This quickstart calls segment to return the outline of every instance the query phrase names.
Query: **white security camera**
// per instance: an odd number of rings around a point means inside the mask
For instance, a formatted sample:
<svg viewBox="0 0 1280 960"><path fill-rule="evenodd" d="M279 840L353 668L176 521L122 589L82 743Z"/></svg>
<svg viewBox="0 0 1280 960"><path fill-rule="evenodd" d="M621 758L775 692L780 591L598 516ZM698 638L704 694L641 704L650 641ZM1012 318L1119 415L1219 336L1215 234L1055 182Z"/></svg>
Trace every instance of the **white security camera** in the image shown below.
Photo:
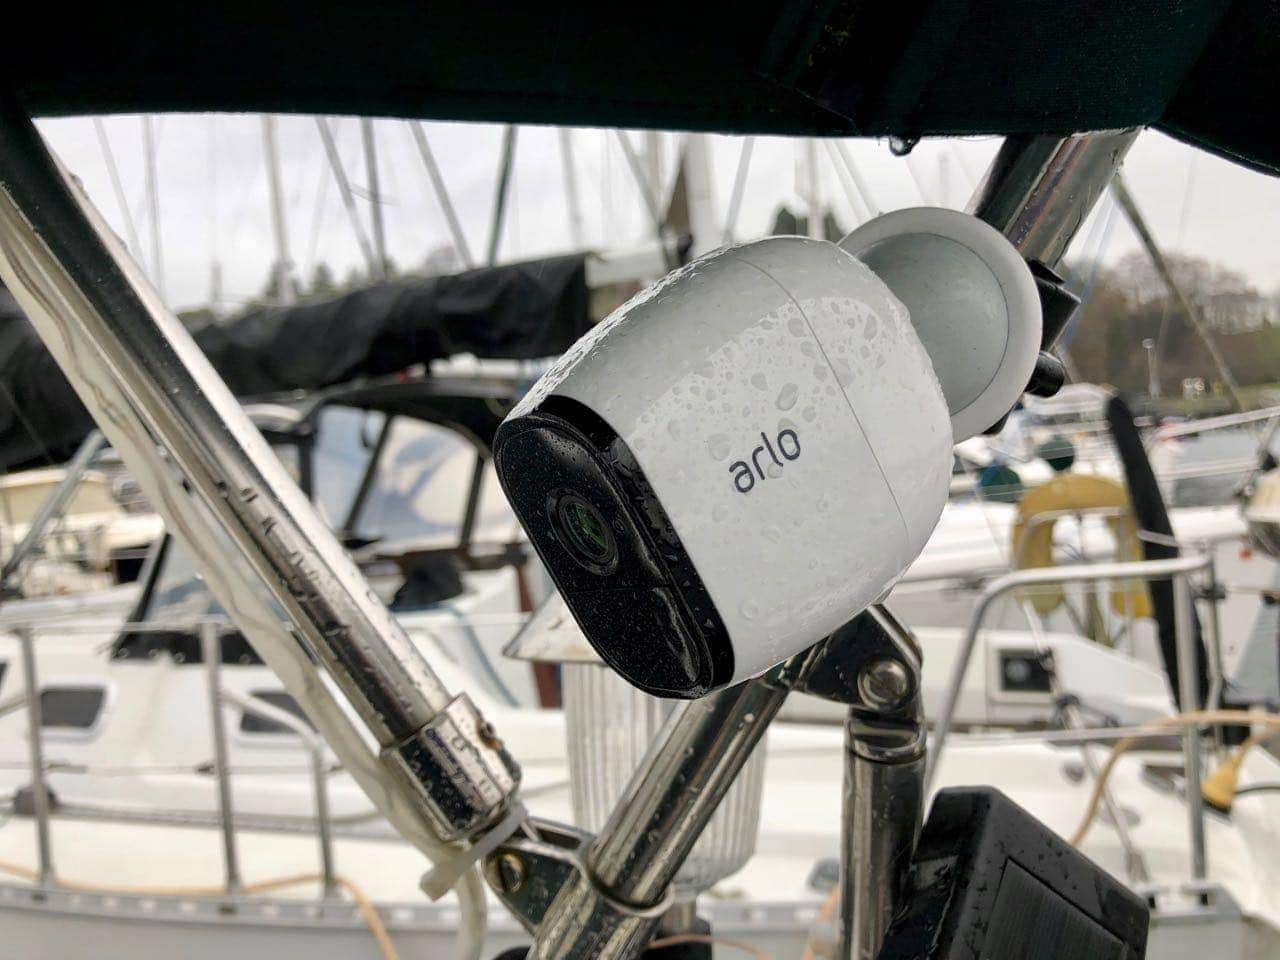
<svg viewBox="0 0 1280 960"><path fill-rule="evenodd" d="M632 299L578 341L533 388L502 423L493 445L497 470L507 496L586 637L609 665L636 686L654 695L689 698L756 675L820 640L886 592L923 548L946 502L952 461L954 422L933 364L903 304L873 270L834 244L784 236L719 251L681 268ZM1026 381L990 399L1003 415L1019 396Z"/></svg>

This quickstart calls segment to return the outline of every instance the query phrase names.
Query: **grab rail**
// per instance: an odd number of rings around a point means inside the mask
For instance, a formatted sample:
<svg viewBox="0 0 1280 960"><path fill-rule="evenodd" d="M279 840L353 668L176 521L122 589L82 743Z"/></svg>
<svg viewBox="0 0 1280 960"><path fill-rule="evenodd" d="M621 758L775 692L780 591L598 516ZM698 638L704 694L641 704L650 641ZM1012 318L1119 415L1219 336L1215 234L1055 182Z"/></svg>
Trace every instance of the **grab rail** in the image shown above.
<svg viewBox="0 0 1280 960"><path fill-rule="evenodd" d="M284 726L303 740L311 755L313 786L315 798L316 818L324 892L326 896L336 895L337 891L332 844L332 832L327 785L327 772L325 764L325 742L303 720L291 713L265 702L254 696L220 687L220 698L233 704L246 713Z"/></svg>
<svg viewBox="0 0 1280 960"><path fill-rule="evenodd" d="M1001 597L1019 587L1089 582L1100 583L1139 579L1169 579L1173 581L1175 606L1175 629L1180 701L1183 711L1198 709L1198 685L1193 673L1196 660L1192 624L1194 610L1189 578L1192 574L1210 569L1213 559L1208 555L1192 555L1167 559L1036 568L1009 573L987 584L976 602L952 672L945 702L939 718L926 776L926 790L931 786L949 738L959 697L981 626L992 604ZM1182 733L1193 880L1204 880L1206 866L1200 747L1197 730L1189 728Z"/></svg>
<svg viewBox="0 0 1280 960"><path fill-rule="evenodd" d="M134 633L172 632L175 628L196 631L200 637L203 666L210 703L214 753L213 771L218 793L218 823L222 838L224 865L224 887L232 895L244 889L239 866L225 726L220 706L228 702L243 712L280 725L297 735L309 752L324 898L336 896L338 890L333 851L333 828L328 793L325 742L303 719L258 698L221 685L221 639L232 626L226 621L206 620L177 623L128 623L125 628ZM35 654L35 629L29 624L6 628L17 639L21 648L23 691L0 701L0 718L26 708L28 723L29 757L33 817L36 830L39 886L57 888L50 831L51 807L43 748L43 716Z"/></svg>

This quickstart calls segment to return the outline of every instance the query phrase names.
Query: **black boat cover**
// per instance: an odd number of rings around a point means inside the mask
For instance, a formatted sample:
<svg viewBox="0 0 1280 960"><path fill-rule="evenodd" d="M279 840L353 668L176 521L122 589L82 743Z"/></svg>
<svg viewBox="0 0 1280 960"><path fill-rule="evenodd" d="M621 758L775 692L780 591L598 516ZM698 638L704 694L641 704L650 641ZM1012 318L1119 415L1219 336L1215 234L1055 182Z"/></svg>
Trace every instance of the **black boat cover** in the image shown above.
<svg viewBox="0 0 1280 960"><path fill-rule="evenodd" d="M1280 172L1280 99L1274 96L1280 52L1280 3L1275 0L743 0L730 4L681 0L617 3L583 0L555 3L310 0L227 0L203 4L142 1L130 4L44 4L28 7L10 26L0 78L36 114L202 110L340 113L448 119L848 136L1051 133L1150 125L1262 170Z"/></svg>
<svg viewBox="0 0 1280 960"><path fill-rule="evenodd" d="M193 336L234 393L242 397L321 388L396 372L412 365L464 353L492 359L528 359L560 354L590 327L584 256L578 255L464 272L458 275L387 282L335 297L288 307L256 307L227 320L207 323L192 330ZM65 460L94 424L9 292L0 287L0 469L11 470Z"/></svg>

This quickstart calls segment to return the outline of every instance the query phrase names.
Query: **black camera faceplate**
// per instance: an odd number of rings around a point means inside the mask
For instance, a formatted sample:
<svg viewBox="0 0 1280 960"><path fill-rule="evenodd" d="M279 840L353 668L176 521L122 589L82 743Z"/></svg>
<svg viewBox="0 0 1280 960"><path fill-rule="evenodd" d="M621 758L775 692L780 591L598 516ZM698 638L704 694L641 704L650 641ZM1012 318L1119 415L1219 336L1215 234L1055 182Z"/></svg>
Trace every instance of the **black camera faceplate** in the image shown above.
<svg viewBox="0 0 1280 960"><path fill-rule="evenodd" d="M532 412L501 424L494 441L495 464L504 492L583 632L604 661L635 686L659 697L695 698L727 683L733 674L733 654L726 629L667 516L629 448L596 414L574 400L553 396ZM605 566L584 561L559 529L556 504L567 494L587 500L606 521L617 551L617 558Z"/></svg>

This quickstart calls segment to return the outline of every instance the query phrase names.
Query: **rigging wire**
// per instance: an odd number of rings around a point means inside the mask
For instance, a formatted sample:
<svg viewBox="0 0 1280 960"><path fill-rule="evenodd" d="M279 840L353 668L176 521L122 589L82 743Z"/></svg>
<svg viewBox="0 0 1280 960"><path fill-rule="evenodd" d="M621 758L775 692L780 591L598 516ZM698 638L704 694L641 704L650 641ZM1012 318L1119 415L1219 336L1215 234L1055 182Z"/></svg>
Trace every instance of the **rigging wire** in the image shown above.
<svg viewBox="0 0 1280 960"><path fill-rule="evenodd" d="M112 188L128 238L128 248L133 255L140 259L143 253L133 216L126 198L116 161L102 117L93 117L93 124Z"/></svg>
<svg viewBox="0 0 1280 960"><path fill-rule="evenodd" d="M845 164L845 158L840 152L837 145L828 139L824 144L829 164L834 168L838 180L843 188L851 210L855 224L860 225L874 216L858 182Z"/></svg>
<svg viewBox="0 0 1280 960"><path fill-rule="evenodd" d="M167 302L160 217L157 158L159 123L154 123L151 115L143 115L142 120L142 133L144 149L144 166L148 216L150 231L152 279L161 300Z"/></svg>
<svg viewBox="0 0 1280 960"><path fill-rule="evenodd" d="M1183 246L1190 213L1196 170L1196 152L1190 152L1187 175L1179 217L1179 223L1176 242L1178 249ZM1154 362L1157 370L1163 358L1162 354L1163 346L1171 319L1170 304L1166 301L1162 307L1162 315L1155 342Z"/></svg>
<svg viewBox="0 0 1280 960"><path fill-rule="evenodd" d="M319 240L323 229L325 216L327 211L328 189L330 178L325 168L326 160L322 160L316 190L316 196L309 233L307 253L304 260L300 282L308 283L317 266L317 257ZM322 118L317 118L317 122L321 122Z"/></svg>
<svg viewBox="0 0 1280 960"><path fill-rule="evenodd" d="M743 198L755 141L755 137L745 137L739 155L725 220L722 242L727 245L733 242L735 229Z"/></svg>

